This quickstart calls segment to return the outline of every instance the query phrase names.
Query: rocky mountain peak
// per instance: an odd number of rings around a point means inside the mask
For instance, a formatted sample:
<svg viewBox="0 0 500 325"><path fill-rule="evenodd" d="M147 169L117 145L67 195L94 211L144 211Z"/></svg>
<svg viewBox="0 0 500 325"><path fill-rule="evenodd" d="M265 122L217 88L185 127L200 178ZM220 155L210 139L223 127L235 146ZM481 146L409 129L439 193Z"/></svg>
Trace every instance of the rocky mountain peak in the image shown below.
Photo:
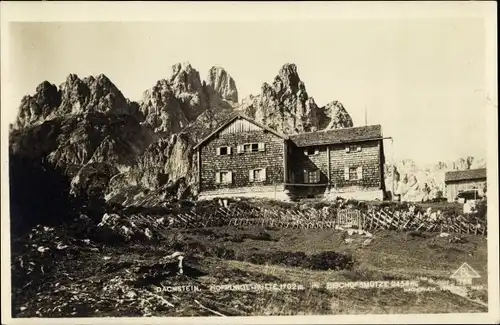
<svg viewBox="0 0 500 325"><path fill-rule="evenodd" d="M211 128L232 110L238 100L238 93L234 79L221 67L211 67L206 81L201 81L199 72L190 65L189 61L172 65L172 74L169 78L158 81L151 89L145 91L140 106L140 111L144 114L146 124L154 131L165 136L180 131L195 123L194 129L200 129Z"/></svg>
<svg viewBox="0 0 500 325"><path fill-rule="evenodd" d="M238 93L234 79L230 76L224 68L217 66L213 66L209 71L206 80L206 85L209 90L209 92L213 92L219 96L223 99L233 102L238 102Z"/></svg>
<svg viewBox="0 0 500 325"><path fill-rule="evenodd" d="M35 92L32 96L25 96L21 101L18 118L13 128L22 128L54 118L78 114L85 114L93 112L120 115L125 114L132 115L136 113L137 109L131 102L126 99L118 88L103 74L96 76L91 76L81 79L76 74L72 73L67 76L65 81L58 87L46 80L37 86Z"/></svg>
<svg viewBox="0 0 500 325"><path fill-rule="evenodd" d="M178 63L172 66L172 73L169 79L169 83L172 85L175 90L183 92L190 92L195 91L201 89L202 85L199 72L191 66L190 62L185 62L181 63Z"/></svg>
<svg viewBox="0 0 500 325"><path fill-rule="evenodd" d="M71 74L66 78L66 82L60 85L62 96L61 110L63 113L82 114L80 113L96 112L116 114L133 114L125 97L107 76L100 74L95 77L91 76L81 79L75 74Z"/></svg>
<svg viewBox="0 0 500 325"><path fill-rule="evenodd" d="M24 127L45 119L50 116L51 116L54 111L61 104L61 94L56 86L47 81L44 81L36 87L35 95L27 95L22 98L18 114L17 119L13 126L15 129Z"/></svg>
<svg viewBox="0 0 500 325"><path fill-rule="evenodd" d="M323 109L324 113L329 121L325 129L335 129L347 127L353 127L354 125L351 117L347 111L341 103L337 101L332 101L326 105Z"/></svg>
<svg viewBox="0 0 500 325"><path fill-rule="evenodd" d="M306 94L305 89L305 85L301 80L297 71L296 65L288 63L282 66L278 74L275 78L273 85L275 89L283 89L290 90L292 94L300 91Z"/></svg>
<svg viewBox="0 0 500 325"><path fill-rule="evenodd" d="M282 66L271 84L264 82L261 88L261 93L255 96L250 96L244 99L239 109L260 122L266 124L270 127L287 134L315 131L328 128L337 128L354 126L351 118L340 102L333 102L324 107L318 107L314 99L307 92L305 84L300 78L296 64L288 63Z"/></svg>

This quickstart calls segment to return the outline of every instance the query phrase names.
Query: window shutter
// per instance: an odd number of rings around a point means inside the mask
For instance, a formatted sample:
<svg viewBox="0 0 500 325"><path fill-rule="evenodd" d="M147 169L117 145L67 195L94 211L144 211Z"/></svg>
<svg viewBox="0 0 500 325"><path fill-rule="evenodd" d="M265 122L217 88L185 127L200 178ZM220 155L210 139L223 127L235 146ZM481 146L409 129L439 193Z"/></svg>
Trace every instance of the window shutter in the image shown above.
<svg viewBox="0 0 500 325"><path fill-rule="evenodd" d="M258 143L258 150L261 151L265 151L265 143Z"/></svg>
<svg viewBox="0 0 500 325"><path fill-rule="evenodd" d="M220 183L221 179L220 178L220 172L216 172L215 177L215 183Z"/></svg>
<svg viewBox="0 0 500 325"><path fill-rule="evenodd" d="M362 169L363 170L362 166L359 166L357 169L357 177L360 181L363 177L363 173Z"/></svg>
<svg viewBox="0 0 500 325"><path fill-rule="evenodd" d="M350 150L349 146L347 146L346 145L345 150L346 153L350 152Z"/></svg>
<svg viewBox="0 0 500 325"><path fill-rule="evenodd" d="M249 181L252 182L254 181L254 170L249 170Z"/></svg>
<svg viewBox="0 0 500 325"><path fill-rule="evenodd" d="M262 173L261 175L261 179L262 181L266 181L267 177L266 172L266 168L263 168L261 172Z"/></svg>
<svg viewBox="0 0 500 325"><path fill-rule="evenodd" d="M232 147L227 147L228 153L230 156L232 153Z"/></svg>
<svg viewBox="0 0 500 325"><path fill-rule="evenodd" d="M357 151L360 152L361 152L362 149L361 146L357 146Z"/></svg>
<svg viewBox="0 0 500 325"><path fill-rule="evenodd" d="M319 148L315 149L314 154L317 155L319 154L319 149L317 149Z"/></svg>
<svg viewBox="0 0 500 325"><path fill-rule="evenodd" d="M304 151L304 155L308 156L308 152L306 148Z"/></svg>
<svg viewBox="0 0 500 325"><path fill-rule="evenodd" d="M243 154L243 145L238 145L237 148L237 153L241 154L242 152Z"/></svg>
<svg viewBox="0 0 500 325"><path fill-rule="evenodd" d="M233 175L232 171L229 171L228 174L228 183L232 184L233 182Z"/></svg>
<svg viewBox="0 0 500 325"><path fill-rule="evenodd" d="M345 180L349 180L349 167L347 166L345 167L344 168L344 178Z"/></svg>
<svg viewBox="0 0 500 325"><path fill-rule="evenodd" d="M220 147L217 147L216 150L216 155L220 155Z"/></svg>
<svg viewBox="0 0 500 325"><path fill-rule="evenodd" d="M316 177L318 184L320 181L321 174L319 168L316 172Z"/></svg>
<svg viewBox="0 0 500 325"><path fill-rule="evenodd" d="M306 170L304 170L304 183L309 183L309 178L308 171Z"/></svg>

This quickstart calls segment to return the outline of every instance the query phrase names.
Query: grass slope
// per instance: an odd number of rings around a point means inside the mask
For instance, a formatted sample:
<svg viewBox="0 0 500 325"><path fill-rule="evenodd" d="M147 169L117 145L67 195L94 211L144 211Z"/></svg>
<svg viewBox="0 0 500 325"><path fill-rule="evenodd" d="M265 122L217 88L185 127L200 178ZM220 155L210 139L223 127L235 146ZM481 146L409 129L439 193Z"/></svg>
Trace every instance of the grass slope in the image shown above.
<svg viewBox="0 0 500 325"><path fill-rule="evenodd" d="M155 242L142 242L119 245L107 245L94 241L71 239L62 228L49 231L54 244L61 240L68 247L61 249L53 248L42 253L38 250L40 246L49 246L48 242L41 243L37 236L22 238L13 243L13 317L156 316L213 316L219 313L226 315L299 315L324 314L435 313L486 312L486 307L447 291L419 292L405 292L402 288L344 289L326 290L325 283L337 281L416 280L418 276L445 280L465 261L482 276L477 282L487 288L487 251L486 238L479 236L465 236L466 243L449 243L447 238L441 238L432 233L417 236L391 231L378 231L369 245L363 246L364 237L333 230L309 229L287 229L275 230L260 228L219 227L215 228L173 230L165 234L162 240ZM211 291L209 286L236 283L294 283L303 285L302 290L260 291ZM186 254L184 275L176 275L173 266L163 261L164 257L176 250L184 250ZM158 292L157 287L182 286L196 286L200 291ZM475 291L475 296L485 301L488 293L485 289ZM321 269L333 264L341 268L336 270ZM319 288L313 287L313 283L321 283Z"/></svg>

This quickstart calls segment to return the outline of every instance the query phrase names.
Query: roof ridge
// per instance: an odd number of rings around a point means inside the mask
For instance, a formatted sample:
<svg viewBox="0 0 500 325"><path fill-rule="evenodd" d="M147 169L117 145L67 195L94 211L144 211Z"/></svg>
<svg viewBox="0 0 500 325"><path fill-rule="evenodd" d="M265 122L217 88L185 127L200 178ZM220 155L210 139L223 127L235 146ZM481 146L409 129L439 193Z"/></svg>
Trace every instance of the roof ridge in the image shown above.
<svg viewBox="0 0 500 325"><path fill-rule="evenodd" d="M366 128L378 126L383 126L380 124L372 124L370 125L358 126L346 127L334 129L325 129L307 132L303 132L290 135L290 136L294 136L298 135L315 133L320 132L328 132L333 131L346 130L360 128Z"/></svg>
<svg viewBox="0 0 500 325"><path fill-rule="evenodd" d="M482 168L464 169L458 170L453 170L447 171L447 173L460 172L475 171L480 170L484 170L488 169L486 167L482 167Z"/></svg>

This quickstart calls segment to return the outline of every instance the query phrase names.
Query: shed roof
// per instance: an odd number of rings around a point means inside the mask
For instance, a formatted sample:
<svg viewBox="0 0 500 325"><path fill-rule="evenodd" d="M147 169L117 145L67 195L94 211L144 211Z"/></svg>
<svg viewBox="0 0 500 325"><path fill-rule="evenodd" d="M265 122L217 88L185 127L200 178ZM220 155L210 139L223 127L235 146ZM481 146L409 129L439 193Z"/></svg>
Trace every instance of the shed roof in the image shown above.
<svg viewBox="0 0 500 325"><path fill-rule="evenodd" d="M483 168L479 169L462 170L456 171L450 171L445 173L445 182L461 181L466 180L486 179L486 168Z"/></svg>
<svg viewBox="0 0 500 325"><path fill-rule="evenodd" d="M303 133L290 136L290 139L299 147L304 147L308 146L355 142L379 139L382 138L382 132L381 125L370 125L368 126L354 127L330 130Z"/></svg>

